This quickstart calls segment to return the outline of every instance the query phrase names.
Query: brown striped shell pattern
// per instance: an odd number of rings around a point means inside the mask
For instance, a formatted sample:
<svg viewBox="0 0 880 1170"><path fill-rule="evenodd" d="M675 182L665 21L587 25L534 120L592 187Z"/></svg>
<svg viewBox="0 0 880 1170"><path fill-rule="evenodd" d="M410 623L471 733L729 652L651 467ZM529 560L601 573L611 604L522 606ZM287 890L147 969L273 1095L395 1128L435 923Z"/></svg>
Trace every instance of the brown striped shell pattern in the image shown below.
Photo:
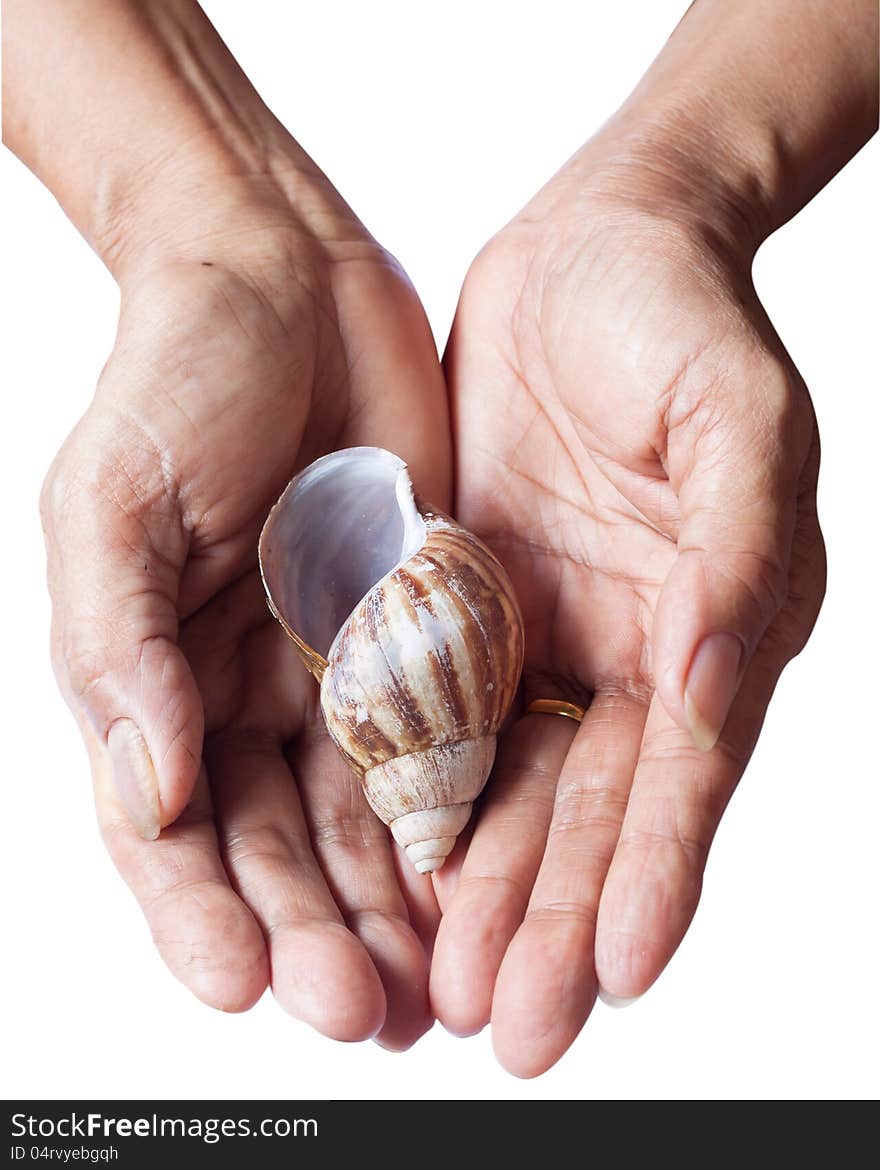
<svg viewBox="0 0 880 1170"><path fill-rule="evenodd" d="M452 849L492 768L498 731L513 701L523 663L523 622L510 580L500 563L480 540L443 514L416 505L405 463L384 449L364 447L339 451L317 460L293 479L269 515L260 540L260 570L272 610L320 685L321 708L329 735L360 779L368 802L421 873L437 870Z"/></svg>

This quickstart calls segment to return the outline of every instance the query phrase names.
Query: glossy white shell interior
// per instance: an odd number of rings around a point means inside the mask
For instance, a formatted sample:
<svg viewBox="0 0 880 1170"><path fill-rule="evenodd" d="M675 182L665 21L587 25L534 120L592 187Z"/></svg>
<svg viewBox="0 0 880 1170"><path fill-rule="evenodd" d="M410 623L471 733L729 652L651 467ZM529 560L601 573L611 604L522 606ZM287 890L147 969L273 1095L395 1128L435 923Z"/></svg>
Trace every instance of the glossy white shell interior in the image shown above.
<svg viewBox="0 0 880 1170"><path fill-rule="evenodd" d="M363 447L339 451L319 459L294 478L271 513L259 549L263 576L275 607L289 627L318 653L328 658L333 641L357 605L375 585L423 546L426 536L425 525L416 507L406 465L400 458L381 448Z"/></svg>

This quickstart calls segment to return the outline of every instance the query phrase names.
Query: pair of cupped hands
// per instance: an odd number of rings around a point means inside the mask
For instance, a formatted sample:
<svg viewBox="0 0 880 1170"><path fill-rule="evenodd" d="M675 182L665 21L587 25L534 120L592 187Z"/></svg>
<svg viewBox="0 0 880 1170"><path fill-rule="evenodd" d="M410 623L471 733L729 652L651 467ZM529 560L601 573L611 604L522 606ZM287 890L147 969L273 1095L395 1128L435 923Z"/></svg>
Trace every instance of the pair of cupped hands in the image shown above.
<svg viewBox="0 0 880 1170"><path fill-rule="evenodd" d="M249 1008L270 985L282 1008L329 1036L406 1049L438 1019L454 1033L472 1034L490 1022L500 1063L525 1077L548 1069L572 1043L600 994L613 1003L642 995L664 968L691 922L713 833L747 762L782 667L804 645L821 603L825 563L815 507L818 439L809 397L758 301L749 273L759 236L745 215L672 173L673 162L598 136L483 249L467 275L442 368L419 299L397 262L375 242L316 167L298 155L260 175L230 177L228 188L164 211L148 245L117 252L122 309L117 340L91 405L53 464L44 489L56 670L89 745L101 831L116 865L138 898L166 964L204 1002L229 1012ZM418 494L481 535L509 570L525 616L526 654L520 701L500 739L494 772L464 840L434 878L418 876L396 849L323 730L316 687L267 607L256 564L257 539L270 507L294 472L327 450L356 445L383 445L407 460ZM524 711L534 698L565 698L590 707L583 723Z"/></svg>

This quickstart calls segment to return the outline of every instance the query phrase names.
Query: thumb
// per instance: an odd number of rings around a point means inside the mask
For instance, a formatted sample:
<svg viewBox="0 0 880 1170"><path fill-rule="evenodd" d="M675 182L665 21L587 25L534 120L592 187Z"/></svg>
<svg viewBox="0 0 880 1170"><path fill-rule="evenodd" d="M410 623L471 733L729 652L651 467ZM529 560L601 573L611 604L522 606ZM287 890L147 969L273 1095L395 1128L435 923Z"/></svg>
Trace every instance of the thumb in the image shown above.
<svg viewBox="0 0 880 1170"><path fill-rule="evenodd" d="M775 362L772 370L751 382L749 403L720 396L685 411L680 427L670 426L668 445L669 478L678 496L681 516L676 559L661 590L651 633L655 687L670 716L690 734L697 748L708 752L717 742L749 661L766 628L786 598L799 481L809 447L808 398Z"/></svg>
<svg viewBox="0 0 880 1170"><path fill-rule="evenodd" d="M86 721L108 751L117 792L134 826L144 838L153 838L185 808L199 773L203 732L202 702L188 663L177 645L176 593L188 543L178 508L168 497L159 466L138 474L113 455L102 455L87 443L79 459L72 450L64 450L47 478L41 501L53 611L53 661L62 691L79 721Z"/></svg>

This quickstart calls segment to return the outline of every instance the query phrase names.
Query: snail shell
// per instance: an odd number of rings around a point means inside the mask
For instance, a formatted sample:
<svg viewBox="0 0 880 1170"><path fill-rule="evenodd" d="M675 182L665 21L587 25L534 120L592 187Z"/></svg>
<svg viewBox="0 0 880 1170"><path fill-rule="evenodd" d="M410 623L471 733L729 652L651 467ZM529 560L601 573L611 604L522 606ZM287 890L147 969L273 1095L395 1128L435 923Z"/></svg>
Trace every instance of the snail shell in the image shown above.
<svg viewBox="0 0 880 1170"><path fill-rule="evenodd" d="M507 572L482 542L445 515L416 505L405 463L384 449L363 447L340 451L317 460L293 479L270 514L260 540L260 567L271 608L319 683L322 712L330 737L362 781L366 799L421 873L439 868L453 847L492 768L497 733L512 703L522 667L524 626Z"/></svg>

